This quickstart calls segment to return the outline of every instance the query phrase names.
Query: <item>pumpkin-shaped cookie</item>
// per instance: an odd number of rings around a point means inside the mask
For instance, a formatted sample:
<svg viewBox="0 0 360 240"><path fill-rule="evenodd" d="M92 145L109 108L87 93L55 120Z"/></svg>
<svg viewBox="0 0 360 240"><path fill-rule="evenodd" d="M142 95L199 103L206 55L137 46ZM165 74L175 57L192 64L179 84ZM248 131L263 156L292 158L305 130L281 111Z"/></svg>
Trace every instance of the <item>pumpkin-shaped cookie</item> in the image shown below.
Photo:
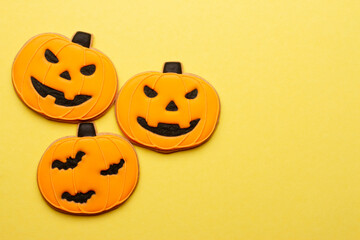
<svg viewBox="0 0 360 240"><path fill-rule="evenodd" d="M116 113L118 124L125 135L135 143L162 152L172 152L195 147L205 142L212 134L217 124L220 110L220 104L218 96L214 88L207 82L201 78L192 74L182 73L181 65L178 61L165 63L163 72L147 72L139 74L133 77L125 83L120 92L116 104Z"/></svg>
<svg viewBox="0 0 360 240"><path fill-rule="evenodd" d="M78 122L95 118L102 114L113 102L117 89L117 77L115 69L111 61L102 53L97 50L90 47L92 38L90 34L82 32L77 32L71 40L63 36L51 33L47 33L36 36L29 40L22 48L17 55L13 64L12 73L13 84L18 95L25 104L33 110L50 119L62 121Z"/></svg>
<svg viewBox="0 0 360 240"><path fill-rule="evenodd" d="M97 214L109 210L117 206L126 200L132 193L137 183L138 177L138 163L136 154L131 144L127 141L119 136L108 134L103 134L97 135L93 123L81 123L78 128L78 137L65 137L53 143L45 152L39 164L37 177L38 185L42 195L51 206L61 211L80 215Z"/></svg>

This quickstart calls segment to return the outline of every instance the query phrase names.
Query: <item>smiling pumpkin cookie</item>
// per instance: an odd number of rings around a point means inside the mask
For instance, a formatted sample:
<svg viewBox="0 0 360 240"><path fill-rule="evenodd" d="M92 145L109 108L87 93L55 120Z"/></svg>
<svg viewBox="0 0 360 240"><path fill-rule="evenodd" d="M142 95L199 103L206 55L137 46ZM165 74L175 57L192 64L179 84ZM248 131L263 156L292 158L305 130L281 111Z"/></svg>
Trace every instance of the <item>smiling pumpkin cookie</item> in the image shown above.
<svg viewBox="0 0 360 240"><path fill-rule="evenodd" d="M111 61L102 53L95 49L91 48L92 38L91 34L83 32L77 32L71 40L61 35L50 33L41 34L32 38L25 44L16 57L12 69L12 78L13 84L18 95L25 104L33 110L50 119L69 122L78 122L95 118L104 113L113 102L117 89L117 78L115 69Z"/></svg>
<svg viewBox="0 0 360 240"><path fill-rule="evenodd" d="M156 151L167 153L192 148L204 143L212 134L217 124L220 110L220 105L219 98L214 88L207 82L201 78L192 74L182 73L181 63L177 62L167 62L164 66L163 72L147 72L139 74L133 77L125 83L120 92L116 104L116 113L118 124L125 135L135 143L152 149Z"/></svg>

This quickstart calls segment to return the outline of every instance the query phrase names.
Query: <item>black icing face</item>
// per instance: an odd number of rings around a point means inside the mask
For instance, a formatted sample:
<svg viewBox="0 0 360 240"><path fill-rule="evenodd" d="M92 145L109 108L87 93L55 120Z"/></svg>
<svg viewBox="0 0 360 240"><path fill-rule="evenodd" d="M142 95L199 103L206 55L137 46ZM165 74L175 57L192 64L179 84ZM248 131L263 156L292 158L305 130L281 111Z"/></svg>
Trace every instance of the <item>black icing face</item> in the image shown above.
<svg viewBox="0 0 360 240"><path fill-rule="evenodd" d="M158 135L170 137L173 137L182 135L186 134L190 132L196 127L200 120L201 119L192 120L190 123L190 127L186 128L180 128L179 124L158 123L157 127L152 127L148 125L146 120L142 117L138 117L137 120L140 126L141 126L147 130Z"/></svg>
<svg viewBox="0 0 360 240"><path fill-rule="evenodd" d="M39 95L44 98L49 95L53 96L55 99L55 104L57 105L69 107L77 106L92 98L88 95L76 95L73 100L69 100L65 98L65 94L60 91L45 85L38 81L35 77L31 76L31 81L34 88ZM47 61L52 64L56 65L59 61L58 57L49 49L46 49L44 56ZM96 66L93 64L84 66L79 70L83 76L88 76L94 74L96 70ZM71 74L67 71L63 71L58 75L63 79L68 80L66 81L71 81Z"/></svg>
<svg viewBox="0 0 360 240"><path fill-rule="evenodd" d="M188 133L192 131L196 127L200 120L201 119L195 119L190 122L190 126L186 128L180 128L179 124L172 124L159 122L157 127L149 126L145 118L138 116L137 119L138 124L145 129L155 134L168 137L174 137L183 135ZM149 98L154 98L158 96L158 93L153 89L146 85L143 90L145 95ZM177 112L179 109L175 102L172 100L166 105L165 111L173 112ZM185 98L190 100L196 98L198 94L198 89L193 89L193 90L185 94Z"/></svg>
<svg viewBox="0 0 360 240"><path fill-rule="evenodd" d="M44 98L49 95L53 96L55 99L55 104L62 106L70 107L79 105L85 102L90 99L91 99L91 96L87 95L76 95L74 99L70 100L66 99L63 92L56 90L45 85L39 82L36 78L32 77L31 76L31 81L34 88L39 95Z"/></svg>

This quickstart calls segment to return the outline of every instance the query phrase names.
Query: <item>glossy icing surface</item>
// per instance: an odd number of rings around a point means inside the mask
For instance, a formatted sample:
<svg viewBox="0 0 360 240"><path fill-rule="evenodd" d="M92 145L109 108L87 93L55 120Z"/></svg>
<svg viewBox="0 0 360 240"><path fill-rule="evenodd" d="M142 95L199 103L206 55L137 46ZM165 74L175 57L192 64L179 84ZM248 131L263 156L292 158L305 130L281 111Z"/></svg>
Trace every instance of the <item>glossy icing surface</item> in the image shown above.
<svg viewBox="0 0 360 240"><path fill-rule="evenodd" d="M147 72L135 76L126 82L122 88L118 97L116 105L116 114L118 123L123 133L134 142L158 151L169 152L195 147L207 140L213 132L217 124L220 110L220 104L218 96L214 88L204 80L199 77L194 75L186 74L151 72Z"/></svg>
<svg viewBox="0 0 360 240"><path fill-rule="evenodd" d="M27 42L19 52L14 61L12 71L12 80L16 91L21 100L30 108L48 118L61 121L68 121L77 122L94 118L102 114L113 102L117 89L117 77L115 69L110 60L102 53L90 47L85 47L79 43L75 43L63 36L51 33L45 33L34 37ZM77 37L81 31L74 35L74 41L81 41Z"/></svg>
<svg viewBox="0 0 360 240"><path fill-rule="evenodd" d="M61 211L76 214L95 214L103 212L115 207L122 203L131 195L138 181L138 163L136 154L131 144L121 137L114 135L99 135L97 136L67 137L59 140L52 144L46 151L42 157L38 167L38 173L37 177L38 185L42 195L51 206Z"/></svg>

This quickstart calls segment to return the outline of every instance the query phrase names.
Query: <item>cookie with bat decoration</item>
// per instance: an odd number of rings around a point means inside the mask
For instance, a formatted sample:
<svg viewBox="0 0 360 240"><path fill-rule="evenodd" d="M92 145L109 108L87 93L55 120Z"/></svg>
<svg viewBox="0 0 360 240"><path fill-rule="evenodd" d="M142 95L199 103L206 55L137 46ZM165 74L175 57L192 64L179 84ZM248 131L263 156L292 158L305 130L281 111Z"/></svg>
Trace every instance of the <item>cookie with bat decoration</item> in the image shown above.
<svg viewBox="0 0 360 240"><path fill-rule="evenodd" d="M24 45L15 58L12 69L12 79L15 90L19 97L28 107L47 118L60 121L69 122L79 122L96 118L105 112L112 105L117 89L117 75L114 67L109 58L99 51L91 47L92 41L92 35L84 32L77 32L71 40L61 35L52 33L47 33L38 35L32 38Z"/></svg>
<svg viewBox="0 0 360 240"><path fill-rule="evenodd" d="M178 62L166 62L162 72L147 72L136 75L126 82L121 89L116 102L116 111L117 121L122 131L132 142L159 152L168 153L196 147L208 140L214 131L218 121L220 110L220 103L219 98L214 88L207 82L198 76L192 74L182 73L182 65Z"/></svg>
<svg viewBox="0 0 360 240"><path fill-rule="evenodd" d="M138 181L138 163L137 156L131 144L126 140L119 136L111 134L96 134L95 128L93 123L80 123L78 127L78 133L76 137L66 137L58 140L49 146L43 155L39 164L37 174L37 180L40 191L42 195L49 205L58 210L63 212L80 215L89 215L103 213L118 206L126 200L132 193Z"/></svg>

